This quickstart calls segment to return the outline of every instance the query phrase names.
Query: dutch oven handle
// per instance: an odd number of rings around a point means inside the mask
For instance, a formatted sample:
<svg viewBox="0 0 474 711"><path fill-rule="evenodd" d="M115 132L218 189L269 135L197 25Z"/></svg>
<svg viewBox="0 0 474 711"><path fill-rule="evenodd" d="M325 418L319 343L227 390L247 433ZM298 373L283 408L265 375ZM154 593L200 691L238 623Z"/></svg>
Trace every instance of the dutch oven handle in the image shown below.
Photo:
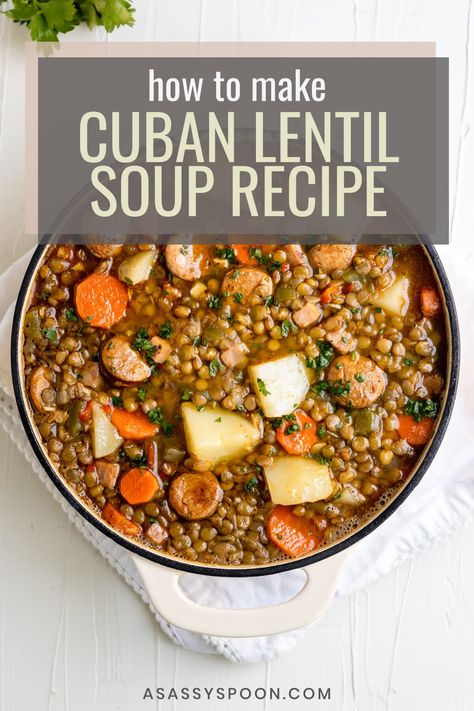
<svg viewBox="0 0 474 711"><path fill-rule="evenodd" d="M322 616L332 601L345 558L346 550L303 569L307 576L305 585L293 598L277 604L260 608L230 609L215 608L202 605L188 598L179 584L180 571L157 564L137 555L133 555L134 562L142 578L145 587L154 606L160 615L173 625L199 634L226 637L250 637L265 636L290 631L307 625ZM239 579L234 579L237 586Z"/></svg>

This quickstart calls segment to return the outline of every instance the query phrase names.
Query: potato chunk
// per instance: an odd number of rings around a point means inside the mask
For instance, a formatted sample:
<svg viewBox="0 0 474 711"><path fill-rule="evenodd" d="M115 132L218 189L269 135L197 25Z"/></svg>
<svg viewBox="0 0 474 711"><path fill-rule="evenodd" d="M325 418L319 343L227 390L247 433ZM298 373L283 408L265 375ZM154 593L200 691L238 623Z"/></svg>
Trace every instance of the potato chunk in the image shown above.
<svg viewBox="0 0 474 711"><path fill-rule="evenodd" d="M294 505L306 502L314 502L329 497L333 491L333 485L327 465L321 464L310 458L291 455L293 456L283 456L274 458L272 465L264 469L267 483L272 500L275 504Z"/></svg>
<svg viewBox="0 0 474 711"><path fill-rule="evenodd" d="M280 358L252 365L248 369L250 378L260 405L266 417L278 417L292 413L305 397L310 385L304 363L297 354L291 354Z"/></svg>
<svg viewBox="0 0 474 711"><path fill-rule="evenodd" d="M116 428L111 422L109 418L102 408L98 403L92 402L92 446L94 458L99 459L107 456L113 453L123 444L123 440L120 436Z"/></svg>
<svg viewBox="0 0 474 711"><path fill-rule="evenodd" d="M262 437L262 433L246 418L239 414L225 410L219 407L199 409L191 403L183 403L181 410L183 418L187 447L190 453L199 459L209 461L214 464L219 461L232 459L251 452Z"/></svg>
<svg viewBox="0 0 474 711"><path fill-rule="evenodd" d="M409 281L407 277L402 276L397 278L389 287L379 292L371 299L371 304L382 309L391 316L405 316L409 306Z"/></svg>

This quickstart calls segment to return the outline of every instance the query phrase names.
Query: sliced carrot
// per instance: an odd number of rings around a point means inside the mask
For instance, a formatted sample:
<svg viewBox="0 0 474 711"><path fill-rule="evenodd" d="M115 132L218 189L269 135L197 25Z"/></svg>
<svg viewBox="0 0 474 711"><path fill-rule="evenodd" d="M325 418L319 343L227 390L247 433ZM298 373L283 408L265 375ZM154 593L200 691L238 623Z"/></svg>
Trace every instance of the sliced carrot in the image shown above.
<svg viewBox="0 0 474 711"><path fill-rule="evenodd" d="M269 254L273 251L273 245L263 244L230 244L239 262L244 265L254 266L259 264L259 262L255 257L250 254L250 249L259 249L263 257Z"/></svg>
<svg viewBox="0 0 474 711"><path fill-rule="evenodd" d="M439 314L441 304L440 299L438 294L436 290L432 287L425 287L421 289L420 295L421 305L421 310L424 316L429 317L433 317Z"/></svg>
<svg viewBox="0 0 474 711"><path fill-rule="evenodd" d="M403 414L398 416L399 425L398 430L400 437L412 445L422 445L428 442L430 438L433 425L433 419L429 418L425 418L418 422L410 415Z"/></svg>
<svg viewBox="0 0 474 711"><path fill-rule="evenodd" d="M280 505L277 505L272 511L267 522L267 534L269 538L278 548L291 557L295 557L309 553L317 548L321 539L322 532L315 522L304 517L299 517L292 513L292 507Z"/></svg>
<svg viewBox="0 0 474 711"><path fill-rule="evenodd" d="M131 536L138 536L142 531L141 526L130 520L124 515L109 503L108 502L102 510L102 518L120 533Z"/></svg>
<svg viewBox="0 0 474 711"><path fill-rule="evenodd" d="M140 412L128 412L120 408L114 408L111 415L112 424L116 427L121 437L125 439L136 440L143 440L151 437L156 434L158 430L158 426L152 423L144 413Z"/></svg>
<svg viewBox="0 0 474 711"><path fill-rule="evenodd" d="M296 454L300 455L308 453L317 441L317 430L315 421L301 409L296 409L293 414L295 419L287 420L283 420L281 424L276 431L277 440L284 449L290 454Z"/></svg>
<svg viewBox="0 0 474 711"><path fill-rule="evenodd" d="M342 293L344 284L341 282L334 282L327 287L321 294L321 304L328 304L332 302L334 298Z"/></svg>
<svg viewBox="0 0 474 711"><path fill-rule="evenodd" d="M153 499L159 488L159 482L149 469L140 467L136 467L131 469L121 477L119 487L120 493L125 500L132 505L142 504L149 502Z"/></svg>
<svg viewBox="0 0 474 711"><path fill-rule="evenodd" d="M126 287L116 277L98 272L93 273L77 284L75 291L75 300L76 310L80 318L93 327L109 328L124 317L128 303L128 296Z"/></svg>

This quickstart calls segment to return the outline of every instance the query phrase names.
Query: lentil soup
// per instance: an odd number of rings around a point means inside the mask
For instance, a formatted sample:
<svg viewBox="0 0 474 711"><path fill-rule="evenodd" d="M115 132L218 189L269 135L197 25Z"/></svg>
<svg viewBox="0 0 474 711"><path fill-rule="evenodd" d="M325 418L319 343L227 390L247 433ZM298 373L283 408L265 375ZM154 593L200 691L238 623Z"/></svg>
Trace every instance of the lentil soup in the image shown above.
<svg viewBox="0 0 474 711"><path fill-rule="evenodd" d="M120 533L151 548L186 560L217 565L254 565L303 556L337 540L342 532L353 528L410 475L434 430L445 379L444 316L436 281L423 248L357 245L188 245L62 245L49 247L40 266L24 321L22 344L25 382L34 423L54 468L87 505Z"/></svg>

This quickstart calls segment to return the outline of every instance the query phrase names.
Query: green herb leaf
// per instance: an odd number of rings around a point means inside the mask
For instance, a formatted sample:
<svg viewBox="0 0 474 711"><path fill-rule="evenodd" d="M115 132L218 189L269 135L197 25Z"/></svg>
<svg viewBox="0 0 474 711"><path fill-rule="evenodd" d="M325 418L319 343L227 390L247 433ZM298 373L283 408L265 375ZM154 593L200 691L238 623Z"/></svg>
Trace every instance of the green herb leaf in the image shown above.
<svg viewBox="0 0 474 711"><path fill-rule="evenodd" d="M289 336L290 332L293 332L297 330L297 328L294 323L290 320L286 319L282 321L281 326L281 332L283 337L285 338Z"/></svg>
<svg viewBox="0 0 474 711"><path fill-rule="evenodd" d="M187 387L186 386L181 396L181 401L190 401L192 398L192 391Z"/></svg>
<svg viewBox="0 0 474 711"><path fill-rule="evenodd" d="M173 328L170 321L168 319L166 322L161 325L158 331L158 333L160 337L165 339L169 339L173 332Z"/></svg>
<svg viewBox="0 0 474 711"><path fill-rule="evenodd" d="M242 293L238 292L235 292L233 295L233 299L235 303L241 304L243 299L243 297Z"/></svg>
<svg viewBox="0 0 474 711"><path fill-rule="evenodd" d="M225 247L215 247L215 253L216 257L226 259L229 263L233 264L237 262L237 260L234 251L229 245Z"/></svg>
<svg viewBox="0 0 474 711"><path fill-rule="evenodd" d="M173 425L166 420L160 407L156 407L148 412L148 417L151 422L159 425L161 430L165 436L169 436L173 433L174 429Z"/></svg>
<svg viewBox="0 0 474 711"><path fill-rule="evenodd" d="M147 392L145 388L139 388L137 391L137 397L139 401L144 402L146 398Z"/></svg>
<svg viewBox="0 0 474 711"><path fill-rule="evenodd" d="M252 491L252 490L258 486L258 480L256 476L252 476L251 478L247 480L244 486L245 490L248 492Z"/></svg>
<svg viewBox="0 0 474 711"><path fill-rule="evenodd" d="M222 297L216 294L210 294L207 299L207 303L209 307L209 308L217 310L221 308L222 304Z"/></svg>
<svg viewBox="0 0 474 711"><path fill-rule="evenodd" d="M66 311L65 315L67 320L73 322L78 322L79 320L78 316L73 308L68 308Z"/></svg>
<svg viewBox="0 0 474 711"><path fill-rule="evenodd" d="M46 339L52 342L56 341L58 338L57 330L54 328L48 328L50 329L45 329L43 332Z"/></svg>
<svg viewBox="0 0 474 711"><path fill-rule="evenodd" d="M257 379L257 385L259 390L261 394L265 396L269 396L271 393L268 391L264 381L262 379L258 378Z"/></svg>
<svg viewBox="0 0 474 711"><path fill-rule="evenodd" d="M409 399L406 404L404 409L404 413L413 417L416 422L419 422L426 418L435 418L438 411L438 404L430 399L419 400L417 401Z"/></svg>
<svg viewBox="0 0 474 711"><path fill-rule="evenodd" d="M115 407L123 407L123 400L121 396L114 396L111 398L112 404Z"/></svg>

